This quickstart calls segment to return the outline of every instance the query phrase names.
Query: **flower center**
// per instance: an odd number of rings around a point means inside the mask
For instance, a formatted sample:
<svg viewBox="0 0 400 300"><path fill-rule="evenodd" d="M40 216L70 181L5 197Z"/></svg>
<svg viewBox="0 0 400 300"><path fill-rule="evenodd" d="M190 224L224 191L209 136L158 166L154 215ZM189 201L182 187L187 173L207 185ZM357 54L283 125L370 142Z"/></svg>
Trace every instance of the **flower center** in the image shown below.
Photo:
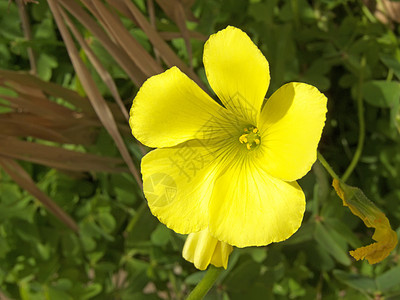
<svg viewBox="0 0 400 300"><path fill-rule="evenodd" d="M244 132L239 138L240 143L245 145L247 149L247 150L251 150L257 148L261 141L261 139L258 128L254 127L255 126L251 126L249 127L244 128Z"/></svg>

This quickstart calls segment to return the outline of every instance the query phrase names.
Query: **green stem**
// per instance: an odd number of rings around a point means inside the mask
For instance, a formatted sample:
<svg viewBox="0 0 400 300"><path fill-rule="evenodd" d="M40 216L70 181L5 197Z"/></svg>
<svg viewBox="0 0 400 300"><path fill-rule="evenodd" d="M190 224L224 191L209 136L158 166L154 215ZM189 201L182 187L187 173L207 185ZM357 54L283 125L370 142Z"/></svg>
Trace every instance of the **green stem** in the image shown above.
<svg viewBox="0 0 400 300"><path fill-rule="evenodd" d="M292 0L291 2L292 10L294 17L295 24L296 28L298 28L300 23L299 17L299 13L298 0Z"/></svg>
<svg viewBox="0 0 400 300"><path fill-rule="evenodd" d="M225 269L221 268L217 268L211 265L203 278L198 284L192 291L187 298L187 300L194 300L203 299L203 298L211 288L212 287L222 271Z"/></svg>
<svg viewBox="0 0 400 300"><path fill-rule="evenodd" d="M364 110L362 90L363 80L363 72L366 62L365 56L363 56L361 60L361 70L359 80L357 95L357 108L358 112L359 130L358 142L356 150L351 162L341 179L343 183L348 179L355 168L361 156L363 149L365 137L365 127Z"/></svg>
<svg viewBox="0 0 400 300"><path fill-rule="evenodd" d="M140 218L146 210L147 206L147 205L146 201L143 201L137 210L135 215L133 216L131 220L128 224L126 228L126 232L128 233L132 231L132 230L135 226L139 220Z"/></svg>
<svg viewBox="0 0 400 300"><path fill-rule="evenodd" d="M335 172L333 169L322 155L319 151L317 154L318 155L318 159L322 165L331 176L331 177L335 179L339 179L339 177Z"/></svg>

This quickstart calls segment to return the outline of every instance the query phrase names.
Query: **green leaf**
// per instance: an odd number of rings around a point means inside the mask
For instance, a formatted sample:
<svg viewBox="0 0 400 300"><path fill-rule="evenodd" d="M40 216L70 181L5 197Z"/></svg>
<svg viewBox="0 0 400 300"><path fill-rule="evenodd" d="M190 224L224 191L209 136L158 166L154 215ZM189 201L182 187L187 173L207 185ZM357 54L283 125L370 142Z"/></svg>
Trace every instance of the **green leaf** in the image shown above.
<svg viewBox="0 0 400 300"><path fill-rule="evenodd" d="M111 177L111 183L114 189L115 195L118 201L126 205L132 206L137 200L136 189L135 190L136 184L133 179L133 177L129 174L112 174Z"/></svg>
<svg viewBox="0 0 400 300"><path fill-rule="evenodd" d="M330 86L330 81L325 74L327 74L330 69L330 67L325 59L316 59L306 71L304 75L303 76L302 81L303 81L312 85L316 86L319 90L324 91L328 90Z"/></svg>
<svg viewBox="0 0 400 300"><path fill-rule="evenodd" d="M284 241L284 245L295 245L301 243L303 243L312 239L312 235L314 231L315 223L314 223L309 222L302 225L297 232L296 232L288 239Z"/></svg>
<svg viewBox="0 0 400 300"><path fill-rule="evenodd" d="M297 281L292 278L289 278L288 283L289 288L290 292L290 298L293 299L300 297L305 295L306 291L302 285Z"/></svg>
<svg viewBox="0 0 400 300"><path fill-rule="evenodd" d="M38 251L38 252L43 260L47 260L49 259L51 254L51 250L52 250L49 244L36 243L36 247Z"/></svg>
<svg viewBox="0 0 400 300"><path fill-rule="evenodd" d="M343 238L350 246L354 248L358 248L362 246L361 242L360 241L354 233L346 224L342 222L338 219L330 218L328 218L324 220L328 228L333 230Z"/></svg>
<svg viewBox="0 0 400 300"><path fill-rule="evenodd" d="M38 21L41 21L46 18L46 15L49 16L49 10L48 6L47 1L38 1L36 4L31 7L32 9L31 8L33 18Z"/></svg>
<svg viewBox="0 0 400 300"><path fill-rule="evenodd" d="M8 244L7 239L3 238L0 234L0 258L4 258L7 253L11 250L11 248Z"/></svg>
<svg viewBox="0 0 400 300"><path fill-rule="evenodd" d="M351 274L341 270L334 270L333 273L336 278L340 281L353 288L364 292L366 291L372 293L376 291L377 290L375 282L373 279L357 274Z"/></svg>
<svg viewBox="0 0 400 300"><path fill-rule="evenodd" d="M150 264L146 262L136 259L132 258L128 258L126 262L126 270L128 273L129 279L128 284L129 282L129 289L130 291L141 292L145 285L147 284L148 280L146 273L150 267Z"/></svg>
<svg viewBox="0 0 400 300"><path fill-rule="evenodd" d="M260 264L256 263L252 259L247 259L239 265L233 270L231 272L225 279L224 284L228 287L228 291L242 291L247 289L253 285L256 279L260 274Z"/></svg>
<svg viewBox="0 0 400 300"><path fill-rule="evenodd" d="M146 203L146 205L142 210L138 210L134 217L132 218L131 223L127 226L128 235L126 241L127 247L136 247L138 242L149 241L152 233L159 223L156 217L153 216L150 211Z"/></svg>
<svg viewBox="0 0 400 300"><path fill-rule="evenodd" d="M38 74L41 78L42 79L46 81L50 80L50 79L52 75L52 69L56 68L58 65L57 59L45 53L41 53L37 62L37 70Z"/></svg>
<svg viewBox="0 0 400 300"><path fill-rule="evenodd" d="M159 300L160 298L155 294L144 294L141 292L138 292L130 294L124 292L121 299L124 300L129 300L133 299L138 300Z"/></svg>
<svg viewBox="0 0 400 300"><path fill-rule="evenodd" d="M246 290L239 292L233 293L229 291L228 290L229 296L230 297L226 299L236 300L240 300L244 299L249 300L270 299L274 299L273 296L272 289L269 289L266 287L264 282L256 282L252 287Z"/></svg>
<svg viewBox="0 0 400 300"><path fill-rule="evenodd" d="M8 39L14 41L19 38L23 36L22 31L20 24L17 20L19 20L17 5L11 5L5 1L0 1L0 11L2 12L0 15L0 36L3 36Z"/></svg>
<svg viewBox="0 0 400 300"><path fill-rule="evenodd" d="M44 20L36 27L35 28L35 32L34 34L36 39L48 39L55 38L54 29L53 19L49 18Z"/></svg>
<svg viewBox="0 0 400 300"><path fill-rule="evenodd" d="M51 300L55 299L60 300L73 300L73 298L64 291L61 290L50 286L46 286L45 289L46 299Z"/></svg>
<svg viewBox="0 0 400 300"><path fill-rule="evenodd" d="M64 278L59 278L54 284L53 282L53 287L57 288L59 290L67 291L73 287L73 283L70 279Z"/></svg>
<svg viewBox="0 0 400 300"><path fill-rule="evenodd" d="M386 54L382 54L379 56L382 61L388 68L392 69L397 78L400 79L400 62L393 56Z"/></svg>
<svg viewBox="0 0 400 300"><path fill-rule="evenodd" d="M91 237L90 236L82 235L81 238L82 245L85 251L89 252L95 250L97 245L95 240Z"/></svg>
<svg viewBox="0 0 400 300"><path fill-rule="evenodd" d="M397 287L396 291L397 290L399 290L400 284L400 266L398 266L391 269L379 276L375 279L378 290L382 292L386 292L390 290L395 287Z"/></svg>
<svg viewBox="0 0 400 300"><path fill-rule="evenodd" d="M84 289L86 290L80 295L80 299L84 300L91 299L99 294L103 289L101 284L97 283L93 283Z"/></svg>
<svg viewBox="0 0 400 300"><path fill-rule="evenodd" d="M185 279L185 283L189 285L197 285L203 278L206 272L199 271L194 273L193 273L186 277Z"/></svg>
<svg viewBox="0 0 400 300"><path fill-rule="evenodd" d="M159 224L156 229L153 232L151 235L151 240L153 244L159 246L163 246L167 245L170 239L171 235L171 231L165 225L161 224Z"/></svg>
<svg viewBox="0 0 400 300"><path fill-rule="evenodd" d="M400 98L400 83L396 82L387 81L379 80L373 80L365 83L362 88L363 95L366 102L374 106L386 108L394 106L396 102L398 102Z"/></svg>
<svg viewBox="0 0 400 300"><path fill-rule="evenodd" d="M104 229L105 232L110 233L115 229L116 223L116 222L113 216L108 212L101 212L97 215L97 219L102 229Z"/></svg>
<svg viewBox="0 0 400 300"><path fill-rule="evenodd" d="M266 247L251 247L249 253L252 257L254 261L258 263L262 263L265 259L267 256L267 251Z"/></svg>
<svg viewBox="0 0 400 300"><path fill-rule="evenodd" d="M319 245L335 258L336 260L344 265L350 265L351 261L345 249L342 248L335 240L331 234L331 232L325 228L322 224L323 223L318 222L316 225L315 229L314 236Z"/></svg>

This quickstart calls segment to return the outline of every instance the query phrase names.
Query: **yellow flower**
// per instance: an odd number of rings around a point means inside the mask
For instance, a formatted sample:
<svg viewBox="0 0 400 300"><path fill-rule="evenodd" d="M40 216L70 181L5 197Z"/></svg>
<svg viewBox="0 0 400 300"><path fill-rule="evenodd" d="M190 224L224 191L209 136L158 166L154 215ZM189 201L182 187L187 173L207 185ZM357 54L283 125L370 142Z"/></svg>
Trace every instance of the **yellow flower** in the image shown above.
<svg viewBox="0 0 400 300"><path fill-rule="evenodd" d="M361 190L355 187L349 186L338 180L334 179L332 184L337 194L343 201L343 206L348 206L352 213L360 218L364 222L367 227L375 228L375 231L372 237L376 242L349 252L356 260L367 259L370 264L374 264L379 262L386 258L395 247L398 241L396 232L392 231L389 221L383 212L378 209L373 202L368 199Z"/></svg>
<svg viewBox="0 0 400 300"><path fill-rule="evenodd" d="M314 87L301 83L289 83L279 89L263 104L270 80L268 61L246 34L237 28L229 27L211 36L205 45L203 59L208 82L224 106L221 106L176 67L148 79L143 85L134 100L130 113L130 125L134 136L145 145L156 148L142 159L141 166L144 193L152 213L162 222L175 231L182 234L194 233L207 229L212 236L218 240L237 247L259 246L287 239L300 227L305 208L305 195L296 181L307 173L316 159L316 151L325 120L327 98Z"/></svg>
<svg viewBox="0 0 400 300"><path fill-rule="evenodd" d="M210 234L207 228L199 232L189 234L184 246L183 251L183 257L187 260L193 263L195 267L201 270L205 270L210 263L217 267L222 267L227 268L228 260L230 254L233 250L232 246L226 243L219 241L210 235Z"/></svg>

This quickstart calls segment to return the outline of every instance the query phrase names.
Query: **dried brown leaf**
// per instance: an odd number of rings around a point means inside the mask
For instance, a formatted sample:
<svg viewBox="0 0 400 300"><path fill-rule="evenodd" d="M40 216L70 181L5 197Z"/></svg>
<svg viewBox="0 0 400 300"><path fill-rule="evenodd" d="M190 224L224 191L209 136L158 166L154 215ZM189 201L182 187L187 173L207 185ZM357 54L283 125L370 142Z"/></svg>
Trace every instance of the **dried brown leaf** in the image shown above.
<svg viewBox="0 0 400 300"><path fill-rule="evenodd" d="M45 145L31 142L22 141L17 138L8 136L0 136L0 155L11 158L16 159L29 161L35 163L42 164L50 167L67 170L83 172L97 171L112 172L126 172L125 168L116 166L122 163L122 160L118 158L104 157L92 154L73 151L58 147Z"/></svg>
<svg viewBox="0 0 400 300"><path fill-rule="evenodd" d="M61 143L69 143L70 141L65 137L56 131L47 128L39 125L35 123L30 124L24 123L19 120L8 118L11 114L0 114L0 135L5 135L19 137L27 137L29 136L47 140L56 142Z"/></svg>
<svg viewBox="0 0 400 300"><path fill-rule="evenodd" d="M383 1L378 1L377 7L377 11L375 12L375 16L384 23L388 24L390 20L394 22L400 23L400 3L387 0L381 0Z"/></svg>
<svg viewBox="0 0 400 300"><path fill-rule="evenodd" d="M185 73L190 77L199 85L204 89L204 86L199 77L189 68L187 66L176 54L162 38L159 34L151 25L140 11L133 3L128 0L123 0L127 8L132 14L133 17L145 33L153 45L159 52L161 56L168 66L177 66ZM117 0L110 0L108 1L111 5Z"/></svg>
<svg viewBox="0 0 400 300"><path fill-rule="evenodd" d="M161 73L163 69L147 51L143 47L129 32L125 27L117 15L108 8L100 1L82 0L82 1L91 12L97 12L102 18L98 21L106 27L109 31L109 33L114 38L125 51L138 68L148 77Z"/></svg>
<svg viewBox="0 0 400 300"><path fill-rule="evenodd" d="M47 116L40 116L24 112L12 112L0 114L0 135L5 135L17 137L33 137L55 142L59 143L63 143L87 145L91 145L95 140L96 129L102 125L98 122L89 122L84 119L76 118L70 118L66 119L62 118L47 118Z"/></svg>
<svg viewBox="0 0 400 300"><path fill-rule="evenodd" d="M61 98L69 102L82 111L83 113L91 115L95 114L93 109L90 104L87 98L81 96L76 92L51 82L47 82L40 79L32 75L26 73L0 69L0 84L10 87L20 94L29 95L41 95L44 93L52 96L57 98Z"/></svg>
<svg viewBox="0 0 400 300"><path fill-rule="evenodd" d="M22 95L19 97L12 97L5 95L0 95L1 98L7 100L15 106L21 111L27 112L31 112L40 115L46 115L50 118L61 118L59 117L68 118L73 118L73 115L75 112L54 102L50 101L45 97L38 97L31 95Z"/></svg>
<svg viewBox="0 0 400 300"><path fill-rule="evenodd" d="M87 94L90 101L100 120L116 144L118 149L132 174L141 188L141 178L131 158L117 127L115 120L106 102L99 91L87 68L81 59L73 41L59 11L59 6L55 0L48 1L49 5L57 24L66 46L71 60L75 70Z"/></svg>

